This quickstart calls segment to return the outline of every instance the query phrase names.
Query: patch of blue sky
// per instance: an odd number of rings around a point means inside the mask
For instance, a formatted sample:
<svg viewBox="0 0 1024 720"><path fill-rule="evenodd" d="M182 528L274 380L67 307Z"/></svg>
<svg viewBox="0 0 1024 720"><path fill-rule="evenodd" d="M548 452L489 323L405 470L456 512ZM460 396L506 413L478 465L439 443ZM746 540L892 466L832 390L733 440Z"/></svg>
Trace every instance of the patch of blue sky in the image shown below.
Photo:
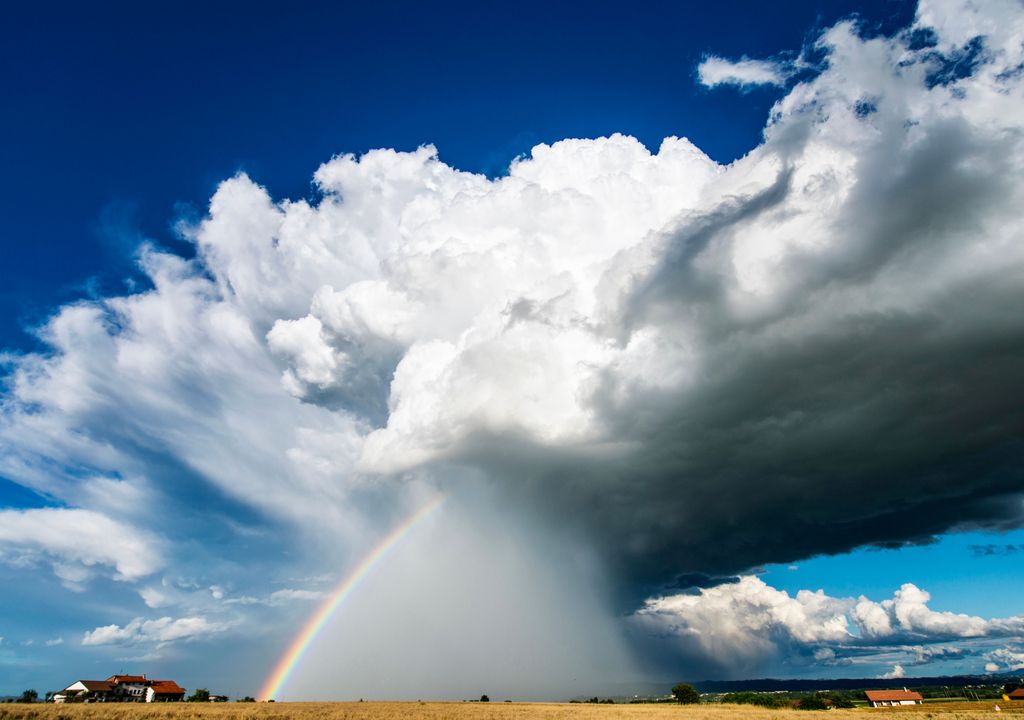
<svg viewBox="0 0 1024 720"><path fill-rule="evenodd" d="M434 142L443 161L464 170L499 176L513 159L537 143L621 133L633 135L655 150L666 135L687 136L717 161L728 162L756 147L779 88L758 88L746 93L699 87L694 69L703 55L764 57L797 53L815 31L856 13L869 31L890 32L909 23L915 3L906 0L757 2L649 4L624 12L620 3L601 0L586 7L530 1L513 5L469 3L306 3L296 6L177 3L173 9L146 4L12 6L0 31L0 69L6 79L6 111L0 115L4 171L0 184L0 348L39 348L31 332L60 304L83 297L121 293L146 280L134 269L130 244L140 237L186 255L191 251L171 229L178 215L201 215L216 184L242 169L280 198L309 198L313 171L334 154L389 147L407 151Z"/></svg>
<svg viewBox="0 0 1024 720"><path fill-rule="evenodd" d="M1024 610L1024 573L1019 571L1024 555L1024 529L1006 533L971 532L942 535L934 543L890 549L862 548L843 555L814 557L794 563L767 566L762 577L766 583L793 594L802 589L823 589L828 595L844 597L864 595L875 601L888 600L903 583L912 583L932 594L931 609L971 614L988 618L1018 615Z"/></svg>
<svg viewBox="0 0 1024 720"><path fill-rule="evenodd" d="M56 507L58 504L22 485L0 476L0 508L23 509L47 507Z"/></svg>

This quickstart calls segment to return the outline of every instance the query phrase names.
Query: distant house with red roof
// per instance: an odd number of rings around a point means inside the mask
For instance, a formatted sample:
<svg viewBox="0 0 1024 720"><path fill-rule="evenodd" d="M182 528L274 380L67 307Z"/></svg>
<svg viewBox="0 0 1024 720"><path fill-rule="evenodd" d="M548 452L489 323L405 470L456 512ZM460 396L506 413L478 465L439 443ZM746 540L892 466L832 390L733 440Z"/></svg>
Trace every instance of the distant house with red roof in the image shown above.
<svg viewBox="0 0 1024 720"><path fill-rule="evenodd" d="M1011 691L1007 696L1010 700L1015 701L1024 701L1024 687Z"/></svg>
<svg viewBox="0 0 1024 720"><path fill-rule="evenodd" d="M923 704L923 697L918 693L905 689L899 690L871 690L864 692L871 707L886 707Z"/></svg>
<svg viewBox="0 0 1024 720"><path fill-rule="evenodd" d="M146 702L168 702L183 701L185 694L185 689L179 686L175 681L167 680L153 680L147 689L145 698Z"/></svg>
<svg viewBox="0 0 1024 720"><path fill-rule="evenodd" d="M53 695L52 699L54 703L77 702L107 702L114 699L114 690L108 681L88 680L79 680Z"/></svg>
<svg viewBox="0 0 1024 720"><path fill-rule="evenodd" d="M146 693L146 690L150 683L144 675L114 675L106 679L106 682L110 683L118 694L124 696L122 699L129 701L143 701Z"/></svg>

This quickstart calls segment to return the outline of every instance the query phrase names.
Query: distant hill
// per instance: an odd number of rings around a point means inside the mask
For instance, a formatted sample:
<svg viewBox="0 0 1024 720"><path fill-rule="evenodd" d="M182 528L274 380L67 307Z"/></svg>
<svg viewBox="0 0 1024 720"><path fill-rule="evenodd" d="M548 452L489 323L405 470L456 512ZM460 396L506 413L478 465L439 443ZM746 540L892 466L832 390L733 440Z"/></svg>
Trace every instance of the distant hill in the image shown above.
<svg viewBox="0 0 1024 720"><path fill-rule="evenodd" d="M672 686L679 682L690 683L701 693L722 693L746 691L757 692L806 692L828 690L853 691L871 689L911 688L916 689L949 687L952 691L965 687L1000 686L1008 682L1016 682L1024 685L1024 676L1020 673L1002 673L1004 674L909 677L897 679L857 678L825 679L785 679L771 678L736 680L710 680L694 681L684 676L654 680L609 683L594 687L594 692L572 698L576 700L584 701L593 696L614 698L618 702L628 702L634 698L654 699L667 697Z"/></svg>
<svg viewBox="0 0 1024 720"><path fill-rule="evenodd" d="M691 683L702 693L721 692L758 691L762 692L781 691L844 690L955 686L957 687L1002 684L1011 680L1020 681L1019 675L1003 674L999 675L969 675L918 677L907 677L895 679L861 678L815 679L773 679L769 678L742 680L705 680Z"/></svg>

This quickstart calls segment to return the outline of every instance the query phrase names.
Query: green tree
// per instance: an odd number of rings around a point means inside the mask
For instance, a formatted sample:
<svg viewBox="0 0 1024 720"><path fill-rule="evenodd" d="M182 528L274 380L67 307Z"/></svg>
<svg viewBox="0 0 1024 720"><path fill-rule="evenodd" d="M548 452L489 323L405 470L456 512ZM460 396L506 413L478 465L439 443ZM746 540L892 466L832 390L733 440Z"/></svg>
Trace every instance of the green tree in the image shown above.
<svg viewBox="0 0 1024 720"><path fill-rule="evenodd" d="M197 688L188 699L189 702L208 702L210 697L209 690L204 688Z"/></svg>
<svg viewBox="0 0 1024 720"><path fill-rule="evenodd" d="M671 691L677 702L681 704L692 704L700 702L700 694L692 685L684 683L680 683L673 687Z"/></svg>
<svg viewBox="0 0 1024 720"><path fill-rule="evenodd" d="M34 703L38 701L38 692L33 689L24 690L17 702L24 703Z"/></svg>
<svg viewBox="0 0 1024 720"><path fill-rule="evenodd" d="M489 702L489 696L485 694L482 694L480 698L480 702Z"/></svg>
<svg viewBox="0 0 1024 720"><path fill-rule="evenodd" d="M237 702L255 702L255 698L254 698L250 696L246 696L237 700Z"/></svg>
<svg viewBox="0 0 1024 720"><path fill-rule="evenodd" d="M747 704L772 708L785 706L787 703L779 698L769 694L759 693L748 691L741 691L725 694L721 699L721 703Z"/></svg>
<svg viewBox="0 0 1024 720"><path fill-rule="evenodd" d="M831 697L832 708L848 709L856 707L853 701L848 695L842 694L836 694Z"/></svg>
<svg viewBox="0 0 1024 720"><path fill-rule="evenodd" d="M829 703L822 697L812 695L801 698L797 703L796 708L803 710L825 710L829 708Z"/></svg>

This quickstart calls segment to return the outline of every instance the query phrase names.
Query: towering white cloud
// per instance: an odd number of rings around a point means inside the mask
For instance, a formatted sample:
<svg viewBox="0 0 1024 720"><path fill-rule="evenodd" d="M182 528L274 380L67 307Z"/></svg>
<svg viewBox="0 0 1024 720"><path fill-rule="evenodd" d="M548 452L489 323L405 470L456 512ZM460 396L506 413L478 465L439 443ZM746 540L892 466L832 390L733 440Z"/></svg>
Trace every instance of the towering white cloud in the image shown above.
<svg viewBox="0 0 1024 720"><path fill-rule="evenodd" d="M902 585L892 599L876 603L862 596L853 610L853 617L862 630L863 636L871 639L887 638L895 635L906 636L920 635L924 637L965 638L985 636L997 629L998 621L987 621L979 617L949 612L936 612L927 607L931 595L910 583ZM1018 619L1010 623L1018 632L1024 630L1024 622Z"/></svg>
<svg viewBox="0 0 1024 720"><path fill-rule="evenodd" d="M884 679L896 679L903 678L907 675L902 665L898 664L894 664L891 670L879 676Z"/></svg>
<svg viewBox="0 0 1024 720"><path fill-rule="evenodd" d="M748 669L778 653L780 646L791 642L808 645L837 644L852 639L848 623L849 600L829 597L822 592L802 590L795 596L768 586L758 578L746 575L734 583L727 583L695 593L650 598L634 617L644 631L675 636L691 652L697 651L715 663L732 664ZM823 656L818 659L831 659L835 656Z"/></svg>

